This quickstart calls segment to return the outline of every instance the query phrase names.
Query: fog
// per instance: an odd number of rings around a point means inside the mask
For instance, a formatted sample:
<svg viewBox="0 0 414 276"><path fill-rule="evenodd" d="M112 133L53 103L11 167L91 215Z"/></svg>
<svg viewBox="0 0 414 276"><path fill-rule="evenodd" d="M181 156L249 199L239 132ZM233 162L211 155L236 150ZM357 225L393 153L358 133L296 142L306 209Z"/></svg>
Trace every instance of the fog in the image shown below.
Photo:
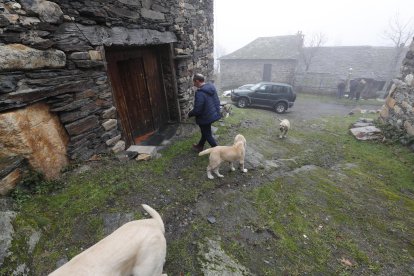
<svg viewBox="0 0 414 276"><path fill-rule="evenodd" d="M286 1L260 0L249 1L245 0L215 0L214 6L215 26L215 46L216 56L227 54L244 46L258 37L263 37L295 34L300 30L306 38L319 33L324 35L326 42L323 46L353 46L360 45L383 46L392 46L390 39L384 37L384 31L390 30L390 21L397 17L400 23L409 23L409 27L414 25L414 0L351 0L343 1L321 0L290 0Z"/></svg>

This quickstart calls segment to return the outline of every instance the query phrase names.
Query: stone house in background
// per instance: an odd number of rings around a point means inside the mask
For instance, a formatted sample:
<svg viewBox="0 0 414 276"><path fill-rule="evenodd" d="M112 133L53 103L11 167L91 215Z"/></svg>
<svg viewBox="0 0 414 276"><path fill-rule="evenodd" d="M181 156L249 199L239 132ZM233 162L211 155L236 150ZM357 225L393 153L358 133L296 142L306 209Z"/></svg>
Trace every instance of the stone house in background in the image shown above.
<svg viewBox="0 0 414 276"><path fill-rule="evenodd" d="M304 55L309 55L311 50L315 51L307 71L303 58L299 64L295 80L295 87L297 91L305 91L309 93L328 94L335 94L337 90L337 85L340 80L354 79L357 80L364 78L367 82L365 94L370 97L375 97L377 92L386 88L386 83L396 76L402 61L407 51L406 47L398 51L399 55L397 56L397 49L394 47L353 46L336 46L334 47L320 47L316 49L304 48Z"/></svg>
<svg viewBox="0 0 414 276"><path fill-rule="evenodd" d="M295 91L322 94L336 94L338 82L342 79L347 80L353 79L357 81L363 78L367 81L363 96L372 97L378 97L377 92L383 90L387 87L386 83L390 81L396 74L408 48L406 48L362 46L320 47L316 48L303 47L303 34L299 33L294 35L258 38L247 45L232 53L219 58L220 66L220 89L234 88L247 83L256 83L262 81L284 82L295 85ZM313 55L307 69L304 56Z"/></svg>
<svg viewBox="0 0 414 276"><path fill-rule="evenodd" d="M56 177L61 169L71 160L86 160L99 153L118 152L135 143L140 136L156 131L169 122L178 122L190 110L192 99L192 76L196 71L210 77L213 72L213 0L102 0L78 1L52 0L7 0L0 3L0 160L10 164L26 159L32 167L45 173L48 178ZM18 178L18 171L8 170L2 177Z"/></svg>
<svg viewBox="0 0 414 276"><path fill-rule="evenodd" d="M220 89L233 88L248 83L256 83L262 81L280 82L293 84L295 76L296 69L298 65L303 42L303 37L301 34L293 35L269 37L260 37L243 47L229 54L219 58L220 66Z"/></svg>

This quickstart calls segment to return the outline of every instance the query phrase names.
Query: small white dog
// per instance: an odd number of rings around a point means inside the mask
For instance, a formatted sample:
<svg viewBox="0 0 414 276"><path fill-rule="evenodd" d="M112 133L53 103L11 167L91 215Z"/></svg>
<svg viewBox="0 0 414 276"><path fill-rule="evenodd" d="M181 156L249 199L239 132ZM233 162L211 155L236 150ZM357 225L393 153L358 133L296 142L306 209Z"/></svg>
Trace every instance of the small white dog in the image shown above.
<svg viewBox="0 0 414 276"><path fill-rule="evenodd" d="M290 123L288 119L279 119L278 117L278 119L280 122L279 127L280 133L279 138L281 139L286 137L289 130L291 126L290 127Z"/></svg>
<svg viewBox="0 0 414 276"><path fill-rule="evenodd" d="M221 113L222 119L229 117L229 116L231 113L232 109L232 105L230 104L225 104L221 106Z"/></svg>
<svg viewBox="0 0 414 276"><path fill-rule="evenodd" d="M123 275L127 276L131 275L136 276L150 276L167 275L162 273L166 255L166 240L164 236L165 231L162 219L158 213L148 205L142 204L143 208L150 214L152 218L132 221L125 224L97 243L79 254L50 274L48 276L74 276L88 276L92 275L107 276L119 276Z"/></svg>
<svg viewBox="0 0 414 276"><path fill-rule="evenodd" d="M211 148L205 150L199 153L199 157L206 154L210 154L209 159L209 164L207 167L207 175L209 179L215 179L211 172L213 171L218 177L225 177L219 173L219 168L222 162L225 161L229 162L231 170L234 171L235 169L232 162L239 162L240 168L242 172L247 172L247 169L244 168L244 163L246 147L246 140L244 136L238 133L235 138L232 146L218 146Z"/></svg>

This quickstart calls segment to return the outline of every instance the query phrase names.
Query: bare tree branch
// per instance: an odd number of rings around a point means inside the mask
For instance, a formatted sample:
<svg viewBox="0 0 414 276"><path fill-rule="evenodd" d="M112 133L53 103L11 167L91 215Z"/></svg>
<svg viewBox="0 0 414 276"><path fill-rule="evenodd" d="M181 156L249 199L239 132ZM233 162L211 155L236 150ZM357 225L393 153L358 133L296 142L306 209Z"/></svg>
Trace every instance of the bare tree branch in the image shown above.
<svg viewBox="0 0 414 276"><path fill-rule="evenodd" d="M305 69L306 73L308 71L311 64L312 60L315 56L319 50L327 41L326 36L322 33L313 33L315 34L311 35L309 39L305 39L304 46L306 47L302 49L302 57L305 64Z"/></svg>
<svg viewBox="0 0 414 276"><path fill-rule="evenodd" d="M410 19L406 22L402 22L398 12L389 20L389 25L387 30L384 31L383 36L385 38L392 41L394 46L397 47L405 46L408 40L409 40L413 37L414 33L414 26L412 18Z"/></svg>

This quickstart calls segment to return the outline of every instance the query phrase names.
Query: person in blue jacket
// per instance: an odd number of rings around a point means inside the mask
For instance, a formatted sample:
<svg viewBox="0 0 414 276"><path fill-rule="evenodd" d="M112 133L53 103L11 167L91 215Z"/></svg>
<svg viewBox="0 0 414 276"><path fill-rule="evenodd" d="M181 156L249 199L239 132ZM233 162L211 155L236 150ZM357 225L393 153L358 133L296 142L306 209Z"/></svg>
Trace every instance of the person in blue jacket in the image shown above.
<svg viewBox="0 0 414 276"><path fill-rule="evenodd" d="M193 77L193 85L198 88L195 93L194 108L189 112L188 117L196 116L196 123L199 125L201 133L201 137L198 143L193 145L193 149L198 152L203 151L206 140L212 148L218 145L213 136L211 128L212 123L220 119L221 118L220 107L220 102L215 86L211 83L205 83L205 77L201 74L195 74Z"/></svg>

